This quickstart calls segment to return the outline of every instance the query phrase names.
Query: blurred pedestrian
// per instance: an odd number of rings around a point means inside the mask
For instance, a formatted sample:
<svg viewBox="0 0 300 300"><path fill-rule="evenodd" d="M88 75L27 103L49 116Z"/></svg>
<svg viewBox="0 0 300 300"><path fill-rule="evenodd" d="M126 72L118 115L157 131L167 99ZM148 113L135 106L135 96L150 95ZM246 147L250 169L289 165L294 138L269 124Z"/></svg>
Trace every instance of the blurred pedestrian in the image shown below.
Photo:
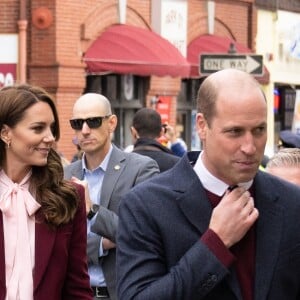
<svg viewBox="0 0 300 300"><path fill-rule="evenodd" d="M116 247L116 234L118 222L118 210L121 196L125 194L131 188L137 184L159 173L157 163L148 157L132 153L126 153L112 144L111 139L117 125L117 117L112 112L109 100L100 94L88 93L81 96L74 104L72 118L70 122L71 126L75 131L78 143L83 153L82 159L68 165L65 169L65 177L87 186L87 201L86 205L88 222L88 243L87 250L90 281L94 294L94 300L99 298L116 300L116 267L115 263Z"/></svg>
<svg viewBox="0 0 300 300"><path fill-rule="evenodd" d="M155 110L151 108L142 108L136 112L133 118L131 129L132 136L134 141L134 145L133 152L143 155L148 156L155 160L159 166L160 172L166 171L172 167L179 161L179 157L173 154L171 150L163 145L156 140L165 133L165 128L162 126L160 114Z"/></svg>
<svg viewBox="0 0 300 300"><path fill-rule="evenodd" d="M298 185L300 185L300 148L282 148L270 158L267 164L266 169L267 172L274 175Z"/></svg>
<svg viewBox="0 0 300 300"><path fill-rule="evenodd" d="M280 141L279 148L300 148L300 135L296 134L289 130L281 130L279 134Z"/></svg>
<svg viewBox="0 0 300 300"><path fill-rule="evenodd" d="M196 125L203 147L202 152L191 152L186 155L171 169L135 187L125 195L121 202L119 212L119 226L117 240L117 259L118 295L119 299L151 300L156 299L172 300L197 299L230 300L236 299L251 300L255 299L266 300L299 299L300 283L300 254L299 250L300 234L300 188L258 169L263 157L267 136L267 101L257 81L249 74L238 70L226 69L212 74L204 80L198 91Z"/></svg>
<svg viewBox="0 0 300 300"><path fill-rule="evenodd" d="M1 220L0 225L1 246L0 251L1 268L0 277L0 299L34 299L38 300L53 299L92 299L92 292L89 285L89 279L87 271L86 246L86 226L84 192L82 187L63 180L63 168L59 154L53 148L59 137L59 124L57 112L53 101L49 94L41 88L28 85L20 85L0 89L0 128L1 132L0 149L0 216Z"/></svg>
<svg viewBox="0 0 300 300"><path fill-rule="evenodd" d="M182 157L187 151L187 146L183 139L179 137L178 136L176 131L174 127L169 124L164 124L165 132L164 137L165 137L167 141L167 145L176 156Z"/></svg>

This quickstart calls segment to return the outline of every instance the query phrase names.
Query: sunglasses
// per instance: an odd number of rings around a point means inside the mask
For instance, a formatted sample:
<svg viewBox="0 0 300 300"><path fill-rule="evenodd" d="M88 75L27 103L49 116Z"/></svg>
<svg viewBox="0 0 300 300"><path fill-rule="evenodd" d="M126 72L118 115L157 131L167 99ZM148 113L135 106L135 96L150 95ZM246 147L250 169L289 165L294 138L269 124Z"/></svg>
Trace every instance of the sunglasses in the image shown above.
<svg viewBox="0 0 300 300"><path fill-rule="evenodd" d="M73 119L69 120L72 129L77 130L81 130L85 122L87 123L88 127L92 129L101 127L103 120L108 118L112 115L106 115L108 116L90 117L92 118L82 119Z"/></svg>

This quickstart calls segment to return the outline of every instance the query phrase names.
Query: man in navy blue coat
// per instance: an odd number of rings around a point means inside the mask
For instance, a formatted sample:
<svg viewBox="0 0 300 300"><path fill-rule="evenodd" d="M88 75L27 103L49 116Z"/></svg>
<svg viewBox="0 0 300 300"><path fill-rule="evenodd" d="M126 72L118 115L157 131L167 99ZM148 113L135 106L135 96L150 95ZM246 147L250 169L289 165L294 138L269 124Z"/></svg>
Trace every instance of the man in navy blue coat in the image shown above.
<svg viewBox="0 0 300 300"><path fill-rule="evenodd" d="M162 145L158 140L164 133L164 127L162 126L161 117L159 113L156 110L149 108L144 107L137 111L134 116L131 129L132 135L135 141L133 152L146 156L148 156L156 161L158 165L161 173L171 168L179 161L179 157L174 154L170 149Z"/></svg>
<svg viewBox="0 0 300 300"><path fill-rule="evenodd" d="M126 300L133 299L150 300L154 299L171 300L197 299L224 300L265 300L300 299L300 189L296 186L259 170L267 138L267 105L265 97L259 85L251 75L237 70L228 69L214 73L206 78L199 89L197 100L197 131L203 146L202 152L192 152L182 158L173 168L134 188L124 196L119 209L119 228L117 238L117 289L119 299Z"/></svg>

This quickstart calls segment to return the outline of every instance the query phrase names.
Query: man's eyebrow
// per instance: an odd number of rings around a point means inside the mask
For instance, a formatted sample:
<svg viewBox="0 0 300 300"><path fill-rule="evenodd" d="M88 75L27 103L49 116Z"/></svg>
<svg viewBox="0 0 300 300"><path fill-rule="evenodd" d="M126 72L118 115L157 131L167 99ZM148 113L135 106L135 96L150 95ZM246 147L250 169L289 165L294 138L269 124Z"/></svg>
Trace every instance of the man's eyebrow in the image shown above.
<svg viewBox="0 0 300 300"><path fill-rule="evenodd" d="M242 130L246 128L244 126L236 125L230 125L225 127L224 126L223 131L225 131L235 129L237 129Z"/></svg>

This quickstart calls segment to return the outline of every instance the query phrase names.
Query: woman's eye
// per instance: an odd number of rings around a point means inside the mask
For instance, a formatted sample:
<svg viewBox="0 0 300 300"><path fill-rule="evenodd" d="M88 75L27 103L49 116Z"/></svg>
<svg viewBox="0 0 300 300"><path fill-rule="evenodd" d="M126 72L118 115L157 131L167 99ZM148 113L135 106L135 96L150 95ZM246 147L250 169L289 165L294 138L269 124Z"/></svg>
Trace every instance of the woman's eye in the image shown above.
<svg viewBox="0 0 300 300"><path fill-rule="evenodd" d="M44 127L42 126L37 126L33 127L33 130L37 132L41 132L42 131Z"/></svg>

